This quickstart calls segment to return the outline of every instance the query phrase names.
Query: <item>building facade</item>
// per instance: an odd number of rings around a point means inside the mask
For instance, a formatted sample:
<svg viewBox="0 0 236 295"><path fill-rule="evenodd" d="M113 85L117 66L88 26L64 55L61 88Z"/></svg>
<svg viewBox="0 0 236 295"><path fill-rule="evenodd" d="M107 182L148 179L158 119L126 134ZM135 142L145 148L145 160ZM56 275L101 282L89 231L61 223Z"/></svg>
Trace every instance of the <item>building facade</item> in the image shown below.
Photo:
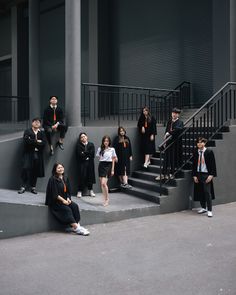
<svg viewBox="0 0 236 295"><path fill-rule="evenodd" d="M175 0L158 1L110 0L17 0L13 1L3 0L0 5L0 96L11 96L29 97L30 117L41 115L50 95L57 95L65 108L69 125L74 126L81 126L81 82L100 83L174 89L179 84L184 81L189 81L192 85L192 99L194 104L200 105L228 81L236 81L236 66L236 3L232 0L201 0L197 1Z"/></svg>

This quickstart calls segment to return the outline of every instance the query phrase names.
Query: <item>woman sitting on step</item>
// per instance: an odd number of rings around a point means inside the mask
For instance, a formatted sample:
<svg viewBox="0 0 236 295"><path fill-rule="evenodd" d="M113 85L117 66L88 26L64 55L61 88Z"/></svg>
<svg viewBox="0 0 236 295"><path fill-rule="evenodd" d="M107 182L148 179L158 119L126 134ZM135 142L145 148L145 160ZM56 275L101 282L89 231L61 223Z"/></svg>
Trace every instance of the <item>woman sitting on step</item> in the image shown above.
<svg viewBox="0 0 236 295"><path fill-rule="evenodd" d="M71 231L77 234L86 236L90 234L88 230L81 226L79 222L80 220L80 215L79 208L77 204L71 200L70 186L68 178L64 176L64 166L59 163L55 163L52 170L52 175L48 182L46 193L46 199L45 204L48 205L52 213L60 223L69 226L68 231Z"/></svg>

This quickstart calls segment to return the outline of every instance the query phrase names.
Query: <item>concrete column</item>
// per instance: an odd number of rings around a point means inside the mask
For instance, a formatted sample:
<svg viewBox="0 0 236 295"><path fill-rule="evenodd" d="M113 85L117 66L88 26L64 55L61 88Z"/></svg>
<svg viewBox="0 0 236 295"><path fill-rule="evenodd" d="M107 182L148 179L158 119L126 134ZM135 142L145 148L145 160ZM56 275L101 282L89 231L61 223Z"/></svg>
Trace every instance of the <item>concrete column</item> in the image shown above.
<svg viewBox="0 0 236 295"><path fill-rule="evenodd" d="M65 100L67 124L70 126L81 126L81 61L81 0L66 0L65 3L65 31L66 35L65 38L66 42L65 46L66 50L65 64L66 82L65 80L66 92L66 96Z"/></svg>
<svg viewBox="0 0 236 295"><path fill-rule="evenodd" d="M17 7L15 6L11 8L11 46L12 64L12 96L17 96Z"/></svg>
<svg viewBox="0 0 236 295"><path fill-rule="evenodd" d="M11 9L11 54L12 74L12 79L11 77L12 83L12 96L17 96L18 94L18 89L17 76L18 78L17 69L17 8L18 7L14 6ZM18 98L14 97L12 99L12 119L13 121L17 121L18 108L17 99Z"/></svg>
<svg viewBox="0 0 236 295"><path fill-rule="evenodd" d="M89 7L88 11L89 15L89 22L88 26L89 30L89 35L88 39L89 43L88 46L89 76L89 82L92 83L98 83L98 0L89 0ZM89 90L91 94L89 98L90 100L90 118L93 119L97 119L98 111L98 87L94 87L90 86Z"/></svg>
<svg viewBox="0 0 236 295"><path fill-rule="evenodd" d="M29 0L29 94L30 114L30 118L41 116L40 99L40 76L39 55L39 49L40 43L39 39L40 25L40 7L39 0Z"/></svg>
<svg viewBox="0 0 236 295"><path fill-rule="evenodd" d="M236 1L234 0L230 0L230 81L235 82L236 82Z"/></svg>

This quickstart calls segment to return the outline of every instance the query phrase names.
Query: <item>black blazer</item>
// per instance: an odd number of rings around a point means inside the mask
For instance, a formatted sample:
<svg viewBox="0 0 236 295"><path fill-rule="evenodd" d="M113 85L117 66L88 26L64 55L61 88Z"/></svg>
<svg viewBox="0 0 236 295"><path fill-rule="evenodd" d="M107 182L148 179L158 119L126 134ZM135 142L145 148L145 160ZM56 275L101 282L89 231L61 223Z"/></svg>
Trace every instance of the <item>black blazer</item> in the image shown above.
<svg viewBox="0 0 236 295"><path fill-rule="evenodd" d="M168 132L172 137L172 139L176 138L182 131L184 126L182 121L179 119L172 123L172 119L170 119L167 123L166 129L165 132L166 133ZM172 132L171 129L171 123L172 125Z"/></svg>
<svg viewBox="0 0 236 295"><path fill-rule="evenodd" d="M217 176L216 165L215 159L213 151L207 148L204 153L204 157L206 165L208 172L209 175L213 175L215 177ZM199 158L198 149L195 149L193 156L193 162L192 175L197 177L198 156Z"/></svg>
<svg viewBox="0 0 236 295"><path fill-rule="evenodd" d="M64 116L63 111L58 105L55 111L56 115L56 122L54 122L54 110L50 107L52 106L48 106L44 111L43 120L43 128L44 126L48 126L50 127L56 123L57 122L59 122L62 126L64 123Z"/></svg>

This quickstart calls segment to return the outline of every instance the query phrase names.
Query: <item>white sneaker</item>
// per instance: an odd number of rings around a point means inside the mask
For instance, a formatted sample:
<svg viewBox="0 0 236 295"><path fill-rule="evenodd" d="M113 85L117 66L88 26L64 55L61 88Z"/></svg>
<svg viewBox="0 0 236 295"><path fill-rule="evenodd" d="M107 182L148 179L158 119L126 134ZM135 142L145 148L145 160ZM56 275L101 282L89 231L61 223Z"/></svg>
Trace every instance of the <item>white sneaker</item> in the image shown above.
<svg viewBox="0 0 236 295"><path fill-rule="evenodd" d="M208 217L213 217L213 215L212 211L208 211L207 214Z"/></svg>
<svg viewBox="0 0 236 295"><path fill-rule="evenodd" d="M82 197L82 193L83 192L79 191L77 193L77 198L81 198Z"/></svg>
<svg viewBox="0 0 236 295"><path fill-rule="evenodd" d="M87 236L91 233L88 231L88 230L81 226L78 226L74 231L75 233L80 235Z"/></svg>
<svg viewBox="0 0 236 295"><path fill-rule="evenodd" d="M197 213L199 214L206 213L208 211L206 209L202 208L200 210L199 209Z"/></svg>
<svg viewBox="0 0 236 295"><path fill-rule="evenodd" d="M164 179L164 175L161 174L161 176L159 175L154 179L158 181L160 180L163 180Z"/></svg>
<svg viewBox="0 0 236 295"><path fill-rule="evenodd" d="M148 167L148 163L145 162L143 165L144 168L147 168Z"/></svg>
<svg viewBox="0 0 236 295"><path fill-rule="evenodd" d="M96 196L93 190L90 190L89 193L90 197L95 197Z"/></svg>
<svg viewBox="0 0 236 295"><path fill-rule="evenodd" d="M174 178L175 178L173 174L170 174L169 177L172 181Z"/></svg>

